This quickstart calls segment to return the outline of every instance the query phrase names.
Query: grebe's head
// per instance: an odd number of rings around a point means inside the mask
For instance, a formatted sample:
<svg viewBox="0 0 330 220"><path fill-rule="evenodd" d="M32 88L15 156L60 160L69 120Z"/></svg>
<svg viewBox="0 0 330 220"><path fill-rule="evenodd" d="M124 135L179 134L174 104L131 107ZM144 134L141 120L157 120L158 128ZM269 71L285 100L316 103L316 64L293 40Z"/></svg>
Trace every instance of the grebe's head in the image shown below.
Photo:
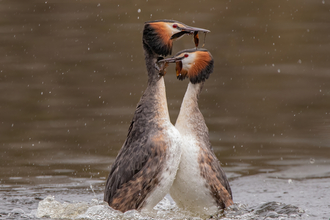
<svg viewBox="0 0 330 220"><path fill-rule="evenodd" d="M158 62L162 62L166 64L167 63L176 63L176 75L178 79L182 80L189 77L190 82L194 84L204 82L209 76L213 71L214 63L213 58L209 51L205 49L197 49L189 49L178 52L174 57L163 59Z"/></svg>
<svg viewBox="0 0 330 220"><path fill-rule="evenodd" d="M198 32L202 32L206 33L210 32L209 30L193 27L188 26L180 22L172 20L157 20L151 21L146 22L144 27L143 34L143 40L153 51L155 53L161 56L166 56L171 54L172 50L173 41L178 39L187 34L190 35L194 34L196 47L198 46L197 40L198 36Z"/></svg>

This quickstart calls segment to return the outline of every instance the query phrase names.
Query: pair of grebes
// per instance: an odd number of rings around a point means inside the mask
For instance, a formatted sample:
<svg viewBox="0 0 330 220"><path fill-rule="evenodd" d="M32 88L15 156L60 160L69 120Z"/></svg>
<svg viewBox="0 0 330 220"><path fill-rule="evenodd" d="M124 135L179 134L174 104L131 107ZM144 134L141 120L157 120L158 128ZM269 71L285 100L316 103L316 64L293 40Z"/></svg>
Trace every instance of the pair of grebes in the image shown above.
<svg viewBox="0 0 330 220"><path fill-rule="evenodd" d="M212 72L214 63L212 56L207 50L197 48L199 43L198 32L210 32L207 30L188 26L180 22L169 20L158 20L145 23L143 33L143 46L148 76L148 85L137 106L124 143L111 168L105 187L104 200L113 208L122 212L135 209L144 212L149 212L169 193L179 208L195 213L212 215L217 211L233 204L232 193L226 175L214 153L209 140L208 128L198 106L198 99L204 83ZM168 63L176 63L176 77L181 80L188 78L190 81L187 88L175 126L170 122L165 89L164 77ZM163 56L171 55L173 42L185 35L193 35L196 48L180 51L173 57L164 59Z"/></svg>

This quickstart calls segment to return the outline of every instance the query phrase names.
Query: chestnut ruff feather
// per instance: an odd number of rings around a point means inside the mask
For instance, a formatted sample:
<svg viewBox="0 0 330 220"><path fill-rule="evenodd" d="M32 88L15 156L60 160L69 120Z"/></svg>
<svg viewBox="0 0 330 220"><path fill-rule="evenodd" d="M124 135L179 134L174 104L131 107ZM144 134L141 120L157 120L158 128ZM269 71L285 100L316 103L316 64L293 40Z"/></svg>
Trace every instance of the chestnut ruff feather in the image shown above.
<svg viewBox="0 0 330 220"><path fill-rule="evenodd" d="M146 43L151 47L156 54L166 56L171 54L172 50L172 40L170 40L170 36L171 37L163 24L159 22L156 23L146 23L144 29L143 34L143 38Z"/></svg>
<svg viewBox="0 0 330 220"><path fill-rule="evenodd" d="M196 49L192 49L188 49L181 51L175 55L178 56L181 54L188 53L197 53L194 64L193 64L189 70L182 69L182 63L181 66L181 70L179 75L177 70L177 79L182 80L186 77L188 77L191 83L195 84L198 83L203 82L207 79L208 79L210 75L213 71L214 65L214 61L212 56L209 52L208 50L200 48Z"/></svg>
<svg viewBox="0 0 330 220"><path fill-rule="evenodd" d="M156 54L164 56L171 55L172 53L173 39L177 38L183 35L188 33L189 32L182 31L173 35L173 37L170 33L166 24L176 24L183 27L187 25L180 22L174 20L170 20L164 19L162 20L158 20L150 21L146 22L144 27L143 34L143 39Z"/></svg>

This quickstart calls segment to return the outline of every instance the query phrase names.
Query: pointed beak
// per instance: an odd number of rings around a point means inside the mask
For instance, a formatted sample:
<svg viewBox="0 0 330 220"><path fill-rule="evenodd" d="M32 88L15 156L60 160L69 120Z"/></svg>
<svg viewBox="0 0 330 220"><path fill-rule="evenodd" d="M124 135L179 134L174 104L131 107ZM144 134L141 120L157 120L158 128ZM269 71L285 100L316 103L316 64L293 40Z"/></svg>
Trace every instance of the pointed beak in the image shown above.
<svg viewBox="0 0 330 220"><path fill-rule="evenodd" d="M170 63L174 63L178 61L180 61L185 57L171 57L169 58L163 59L158 61L158 63L163 63L161 62Z"/></svg>
<svg viewBox="0 0 330 220"><path fill-rule="evenodd" d="M181 80L185 79L188 73L188 71L183 69L182 58L183 60L184 56L176 56L178 57L174 57L163 59L158 61L158 63L160 63L164 62L164 65L167 65L169 63L176 63L176 75L179 80Z"/></svg>
<svg viewBox="0 0 330 220"><path fill-rule="evenodd" d="M180 32L173 35L172 35L170 39L173 40L177 39L181 37L186 34L192 34L200 32L207 33L211 32L209 30L195 27L185 26L186 27L181 27L180 30L181 30Z"/></svg>
<svg viewBox="0 0 330 220"><path fill-rule="evenodd" d="M211 31L209 30L200 28L187 26L180 29L183 31L188 32L191 34L195 33L193 32L199 32L208 33Z"/></svg>
<svg viewBox="0 0 330 220"><path fill-rule="evenodd" d="M182 66L182 61L181 61L184 57L183 56L179 57L174 57L163 59L157 62L160 63L164 62L164 65L168 66L168 63L176 63L176 74L177 78L181 80L185 79L186 75L187 75L187 71L183 71Z"/></svg>

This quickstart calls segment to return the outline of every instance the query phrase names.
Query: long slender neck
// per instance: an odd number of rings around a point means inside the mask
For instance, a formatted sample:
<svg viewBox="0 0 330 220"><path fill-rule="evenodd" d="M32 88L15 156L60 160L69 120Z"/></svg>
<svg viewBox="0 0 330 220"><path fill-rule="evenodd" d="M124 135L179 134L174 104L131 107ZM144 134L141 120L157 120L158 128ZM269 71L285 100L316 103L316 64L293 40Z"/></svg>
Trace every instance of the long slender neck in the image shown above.
<svg viewBox="0 0 330 220"><path fill-rule="evenodd" d="M154 118L161 118L169 120L169 116L166 97L165 83L163 77L159 75L158 71L156 68L156 64L158 55L154 53L148 45L144 41L143 44L144 52L145 56L145 60L148 74L148 86L143 95L138 105L143 108L143 112L149 116L147 117Z"/></svg>
<svg viewBox="0 0 330 220"><path fill-rule="evenodd" d="M183 135L192 135L204 142L209 142L208 135L208 129L205 123L204 117L203 116L199 109L198 104L199 95L203 87L203 83L193 84L190 82L186 91L180 110L175 126L180 132Z"/></svg>

